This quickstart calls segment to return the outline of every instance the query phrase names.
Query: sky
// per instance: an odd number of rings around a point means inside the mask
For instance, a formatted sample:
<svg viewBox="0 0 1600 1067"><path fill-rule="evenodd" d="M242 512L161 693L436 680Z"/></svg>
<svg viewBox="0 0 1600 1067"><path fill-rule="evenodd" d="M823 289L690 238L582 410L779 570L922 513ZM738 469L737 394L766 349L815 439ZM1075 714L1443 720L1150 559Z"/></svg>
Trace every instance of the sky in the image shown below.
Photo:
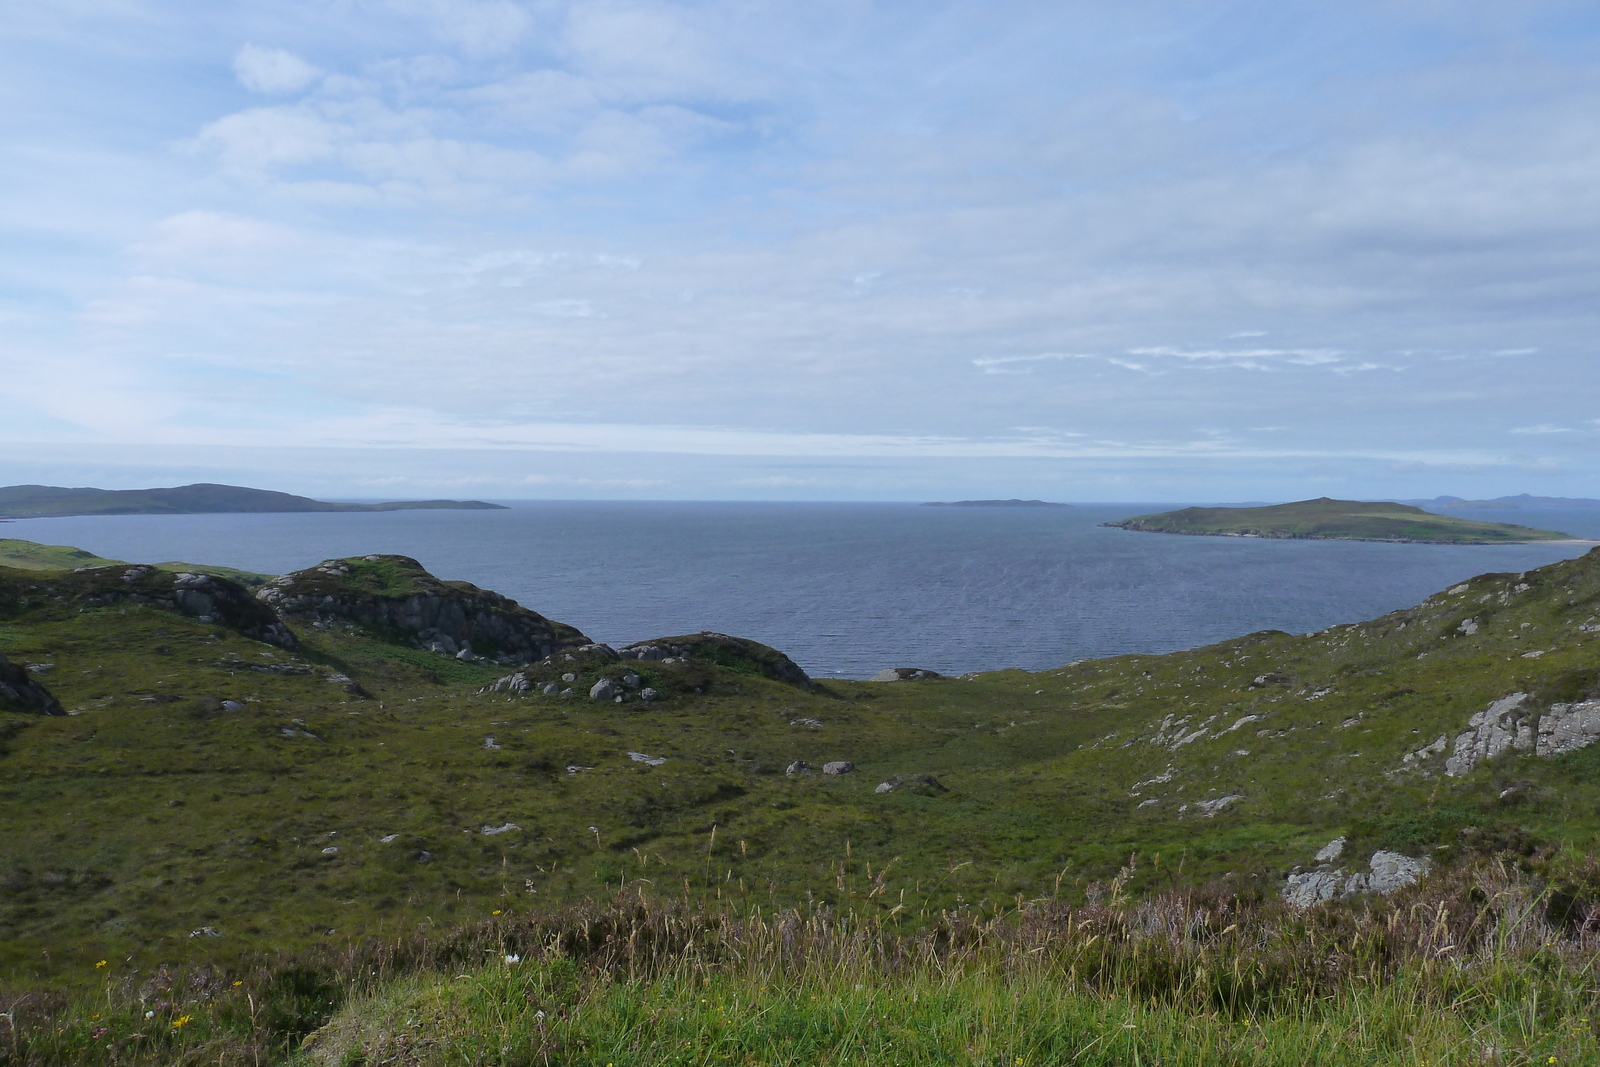
<svg viewBox="0 0 1600 1067"><path fill-rule="evenodd" d="M23 0L0 18L0 482L140 487L214 480L332 497L901 500L1020 496L1072 501L1201 501L1600 493L1600 4L1536 0L977 2L546 0Z"/></svg>

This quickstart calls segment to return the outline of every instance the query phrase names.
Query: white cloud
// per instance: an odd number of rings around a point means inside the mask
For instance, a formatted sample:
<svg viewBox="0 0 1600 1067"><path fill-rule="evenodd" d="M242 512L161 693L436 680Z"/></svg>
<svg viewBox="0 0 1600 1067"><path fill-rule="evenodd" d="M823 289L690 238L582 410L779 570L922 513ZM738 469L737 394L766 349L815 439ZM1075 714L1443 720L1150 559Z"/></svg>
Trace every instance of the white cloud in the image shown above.
<svg viewBox="0 0 1600 1067"><path fill-rule="evenodd" d="M247 43L234 56L233 67L240 84L250 91L265 94L288 94L304 89L321 74L318 69L292 53L278 48L267 48Z"/></svg>
<svg viewBox="0 0 1600 1067"><path fill-rule="evenodd" d="M1569 428L1550 424L1540 424L1536 425L1514 428L1508 432L1515 434L1528 435L1546 435L1572 433L1576 431Z"/></svg>

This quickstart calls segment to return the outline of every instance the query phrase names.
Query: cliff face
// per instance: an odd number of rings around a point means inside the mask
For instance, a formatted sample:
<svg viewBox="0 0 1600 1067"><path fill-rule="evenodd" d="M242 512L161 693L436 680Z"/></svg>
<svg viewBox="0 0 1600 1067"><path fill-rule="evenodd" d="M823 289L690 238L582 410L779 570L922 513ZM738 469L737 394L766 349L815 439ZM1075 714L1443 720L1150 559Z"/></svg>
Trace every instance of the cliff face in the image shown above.
<svg viewBox="0 0 1600 1067"><path fill-rule="evenodd" d="M65 715L64 711L54 696L40 684L31 678L23 667L11 663L4 655L0 653L0 711L5 711L49 715Z"/></svg>
<svg viewBox="0 0 1600 1067"><path fill-rule="evenodd" d="M539 660L559 650L590 644L589 639L573 627L547 619L506 597L464 582L440 580L426 571L415 559L396 555L371 555L349 559L327 560L317 566L281 576L255 592L259 601L283 617L302 619L323 627L341 621L371 628L416 647L453 655L485 656L506 662Z"/></svg>

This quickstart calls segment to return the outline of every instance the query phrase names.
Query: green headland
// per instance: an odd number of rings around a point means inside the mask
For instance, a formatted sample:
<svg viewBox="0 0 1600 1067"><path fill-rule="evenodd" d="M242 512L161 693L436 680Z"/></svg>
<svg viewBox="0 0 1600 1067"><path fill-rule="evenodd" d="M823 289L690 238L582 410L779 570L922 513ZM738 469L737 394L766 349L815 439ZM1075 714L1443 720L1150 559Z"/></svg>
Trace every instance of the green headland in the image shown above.
<svg viewBox="0 0 1600 1067"><path fill-rule="evenodd" d="M1144 532L1287 539L1332 539L1438 544L1499 544L1570 540L1569 534L1504 523L1492 523L1430 513L1414 506L1388 502L1346 501L1324 498L1263 507L1193 507L1169 512L1138 516L1103 525Z"/></svg>
<svg viewBox="0 0 1600 1067"><path fill-rule="evenodd" d="M504 506L478 501L433 500L388 502L369 504L331 503L286 493L210 483L198 483L181 487L132 490L113 490L27 485L0 487L0 518L23 518L97 515L308 512L347 512L413 510L498 510Z"/></svg>
<svg viewBox="0 0 1600 1067"><path fill-rule="evenodd" d="M390 555L324 561L249 590L222 577L105 562L34 547L65 567L0 568L0 849L0 1062L23 1064L911 1064L1299 1064L1424 1064L1600 1062L1593 919L1600 911L1600 670L1600 552L1523 573L1483 574L1384 617L1302 635L1263 631L1190 651L894 682L812 681L779 651L723 634L674 635L615 649L513 602Z"/></svg>

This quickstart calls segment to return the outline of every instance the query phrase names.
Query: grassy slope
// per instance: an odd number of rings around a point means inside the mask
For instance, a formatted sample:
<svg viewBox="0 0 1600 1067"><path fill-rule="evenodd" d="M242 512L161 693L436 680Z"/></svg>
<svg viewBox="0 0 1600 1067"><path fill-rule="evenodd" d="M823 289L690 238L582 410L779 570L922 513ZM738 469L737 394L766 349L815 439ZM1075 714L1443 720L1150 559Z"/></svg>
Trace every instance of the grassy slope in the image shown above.
<svg viewBox="0 0 1600 1067"><path fill-rule="evenodd" d="M26 571L61 571L119 564L126 562L99 557L87 551L69 546L48 545L19 539L0 539L0 567ZM223 566L170 561L153 565L159 569L172 572L187 571L209 574L227 578L249 587L259 586L275 576Z"/></svg>
<svg viewBox="0 0 1600 1067"><path fill-rule="evenodd" d="M1197 508L1140 516L1105 525L1140 531L1207 535L1372 540L1459 544L1488 544L1569 539L1569 535L1512 524L1490 523L1434 514L1413 506L1384 502L1345 501L1323 498L1258 508Z"/></svg>
<svg viewBox="0 0 1600 1067"><path fill-rule="evenodd" d="M1446 861L1464 847L1460 829L1591 849L1600 833L1600 748L1553 760L1510 757L1460 780L1396 773L1403 753L1461 729L1470 715L1515 688L1567 699L1594 686L1600 633L1590 633L1600 599L1600 554L1523 575L1484 575L1402 613L1305 637L1270 632L1184 653L1090 661L1032 675L1017 670L921 683L836 683L813 692L703 665L629 664L670 698L653 706L477 692L500 672L392 645L355 631L302 630L303 652L294 657L207 625L144 607L79 610L54 603L42 574L25 604L0 605L0 645L15 661L56 664L43 678L73 715L64 719L6 718L0 770L0 967L14 976L77 971L99 958L235 960L262 948L300 950L386 930L439 926L615 891L621 882L771 903L835 899L847 875L869 868L883 888L868 904L913 919L956 904L992 909L1109 879L1134 853L1133 890L1221 876L1266 890L1335 834L1349 834L1355 855L1381 845ZM895 774L934 773L951 791L935 796L873 791ZM791 760L852 759L859 773L839 778L782 774ZM1178 812L1179 805L1231 793L1244 797L1211 819ZM630 760L629 750L668 758L659 768ZM1287 674L1288 684L1251 685L1264 672ZM1172 747L1205 723L1208 736ZM1216 734L1247 714L1262 719Z"/></svg>

